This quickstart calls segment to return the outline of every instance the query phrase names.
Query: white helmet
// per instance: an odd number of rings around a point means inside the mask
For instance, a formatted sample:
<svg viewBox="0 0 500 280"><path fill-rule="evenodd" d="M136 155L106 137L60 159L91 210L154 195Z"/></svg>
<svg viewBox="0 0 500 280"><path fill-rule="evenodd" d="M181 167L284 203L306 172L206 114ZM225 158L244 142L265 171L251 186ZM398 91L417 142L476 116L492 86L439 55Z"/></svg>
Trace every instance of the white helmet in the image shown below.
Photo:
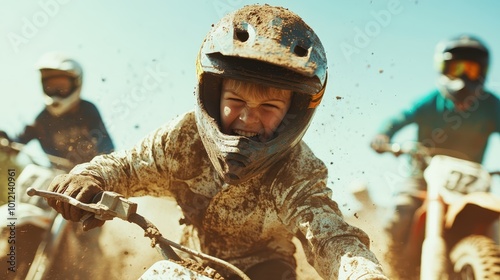
<svg viewBox="0 0 500 280"><path fill-rule="evenodd" d="M53 116L59 116L64 114L76 106L80 101L80 96L83 72L79 63L63 54L56 52L50 52L41 57L37 64L37 69L40 70L46 108ZM48 84L51 79L65 77L68 84L65 88L52 87Z"/></svg>

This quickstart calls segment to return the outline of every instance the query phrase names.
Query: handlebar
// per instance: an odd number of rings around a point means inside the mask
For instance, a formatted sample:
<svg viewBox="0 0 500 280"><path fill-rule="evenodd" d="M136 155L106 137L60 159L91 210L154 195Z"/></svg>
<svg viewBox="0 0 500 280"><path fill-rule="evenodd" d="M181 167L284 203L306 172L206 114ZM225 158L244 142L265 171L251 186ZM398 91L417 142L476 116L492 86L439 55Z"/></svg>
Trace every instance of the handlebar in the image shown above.
<svg viewBox="0 0 500 280"><path fill-rule="evenodd" d="M383 143L385 144L372 145L372 148L376 151L380 153L385 153L383 152L391 153L397 156L398 156L402 154L407 154L411 151L407 149L403 149L401 145L397 143Z"/></svg>
<svg viewBox="0 0 500 280"><path fill-rule="evenodd" d="M246 274L233 265L225 261L209 255L188 248L163 237L157 227L143 216L137 213L137 204L125 198L121 195L117 193L109 191L102 191L100 200L96 203L89 204L81 202L74 198L64 194L49 191L39 190L32 188L28 188L27 193L30 197L36 195L49 199L56 199L70 204L89 213L90 215L94 214L94 217L101 220L111 220L116 217L138 225L145 231L145 236L151 239L152 243L152 247L157 247L162 255L166 259L172 259L178 261L182 260L171 247L185 252L189 254L212 262L233 272L244 280L251 280Z"/></svg>
<svg viewBox="0 0 500 280"><path fill-rule="evenodd" d="M418 158L427 157L431 157L433 154L433 150L417 142L416 143L412 142L408 142L403 144L395 143L372 144L371 147L379 153L390 153L396 156L401 156L399 155L405 154L409 155L413 157L420 157Z"/></svg>
<svg viewBox="0 0 500 280"><path fill-rule="evenodd" d="M380 153L388 152L393 154L397 156L404 154L423 159L424 158L430 159L432 156L439 155L445 155L465 160L469 160L469 157L465 154L461 152L444 148L433 147L429 147L419 142L406 142L402 144L396 143L375 144L377 145L372 144L372 148L376 151Z"/></svg>
<svg viewBox="0 0 500 280"><path fill-rule="evenodd" d="M124 220L128 220L131 214L136 213L137 204L129 200L124 199L124 197L116 193L108 191L105 191L101 193L99 202L95 204L89 204L83 203L74 198L64 194L42 190L37 190L31 187L27 189L27 195L32 196L37 195L49 199L56 199L74 206L87 212L93 213L96 218L102 220L111 220L116 217Z"/></svg>
<svg viewBox="0 0 500 280"><path fill-rule="evenodd" d="M404 144L395 143L375 144L370 145L372 148L379 153L391 153L397 156L404 154L409 155L414 158L424 162L429 163L431 158L435 155L445 155L465 160L469 160L469 157L463 153L456 151L443 148L432 148L425 146L421 143L417 142L408 142ZM496 171L490 171L489 174L493 176L495 175L500 176L500 170Z"/></svg>
<svg viewBox="0 0 500 280"><path fill-rule="evenodd" d="M7 138L0 137L0 150L7 150L15 152L16 154L21 152L24 148L26 145L24 144L12 141ZM68 171L72 169L73 168L75 164L70 161L67 159L60 157L48 154L45 154L50 162L50 163L63 169ZM33 156L32 156L28 154L28 155L33 162Z"/></svg>

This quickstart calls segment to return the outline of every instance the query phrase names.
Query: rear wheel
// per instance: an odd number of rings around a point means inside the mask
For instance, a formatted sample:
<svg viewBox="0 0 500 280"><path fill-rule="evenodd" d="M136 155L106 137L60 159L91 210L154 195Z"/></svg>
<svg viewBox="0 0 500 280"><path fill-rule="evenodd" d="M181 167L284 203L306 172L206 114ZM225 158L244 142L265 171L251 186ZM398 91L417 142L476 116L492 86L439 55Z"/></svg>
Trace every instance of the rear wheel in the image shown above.
<svg viewBox="0 0 500 280"><path fill-rule="evenodd" d="M454 246L450 253L451 271L450 279L457 280L479 280L500 279L500 254L499 247L489 238L485 236L473 235L462 240Z"/></svg>

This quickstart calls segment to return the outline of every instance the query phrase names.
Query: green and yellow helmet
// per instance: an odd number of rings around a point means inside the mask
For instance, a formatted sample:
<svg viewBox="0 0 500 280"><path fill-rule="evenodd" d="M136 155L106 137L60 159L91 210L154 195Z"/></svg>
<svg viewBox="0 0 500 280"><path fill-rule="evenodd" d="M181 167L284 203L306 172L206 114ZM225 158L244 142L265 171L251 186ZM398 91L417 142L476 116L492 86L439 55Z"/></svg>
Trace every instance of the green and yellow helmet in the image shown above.
<svg viewBox="0 0 500 280"><path fill-rule="evenodd" d="M263 172L283 157L296 145L300 142L310 123L315 110L320 103L327 83L327 59L322 43L316 34L299 16L285 8L266 5L248 5L225 16L210 30L203 42L197 58L198 87L195 93L197 98L196 120L201 137L212 163L219 174L227 183L236 184L243 182ZM292 90L293 94L291 106L272 139L264 143L243 136L227 135L220 131L219 107L222 81L227 78L265 85L271 87Z"/></svg>

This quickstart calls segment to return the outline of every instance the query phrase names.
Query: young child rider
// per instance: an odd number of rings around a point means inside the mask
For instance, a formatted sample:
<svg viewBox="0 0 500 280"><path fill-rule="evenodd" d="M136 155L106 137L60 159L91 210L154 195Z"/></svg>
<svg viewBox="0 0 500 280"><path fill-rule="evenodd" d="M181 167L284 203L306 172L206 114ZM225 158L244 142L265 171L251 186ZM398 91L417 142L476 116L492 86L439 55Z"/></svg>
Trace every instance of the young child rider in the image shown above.
<svg viewBox="0 0 500 280"><path fill-rule="evenodd" d="M173 197L182 210L184 227L183 244L227 261L242 269L253 279L296 279L293 237L297 237L301 242L309 262L324 279L386 279L375 256L369 249L369 238L363 231L346 223L327 185L327 168L301 139L306 131L324 93L327 79L327 64L325 51L317 35L299 16L284 8L265 5L249 5L229 14L212 27L202 44L197 61L198 86L195 93L197 102L195 110L184 114L147 136L132 149L96 157L91 162L77 166L70 174L56 177L50 189L89 203L101 190L112 190L127 196L155 195ZM62 202L50 200L49 204L71 221L80 221L85 212ZM84 226L89 229L104 222L86 219Z"/></svg>

